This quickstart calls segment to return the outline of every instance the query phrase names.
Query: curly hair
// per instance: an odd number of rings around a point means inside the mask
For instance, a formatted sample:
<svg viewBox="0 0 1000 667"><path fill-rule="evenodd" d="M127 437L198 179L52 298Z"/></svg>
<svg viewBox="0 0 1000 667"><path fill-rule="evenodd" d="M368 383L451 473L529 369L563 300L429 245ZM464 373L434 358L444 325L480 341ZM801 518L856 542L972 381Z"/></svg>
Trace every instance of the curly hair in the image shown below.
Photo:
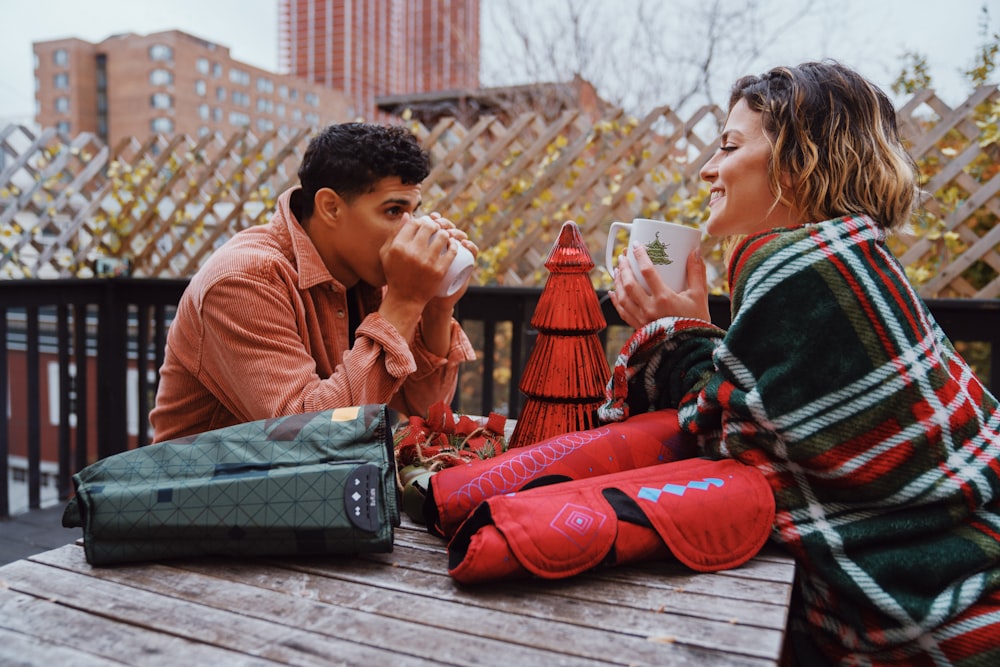
<svg viewBox="0 0 1000 667"><path fill-rule="evenodd" d="M295 197L300 221L312 216L315 193L322 188L330 188L349 203L362 194L372 191L376 183L386 177L398 176L404 184L418 184L426 178L430 170L428 153L421 148L415 136L404 127L353 122L329 125L310 140L298 171L302 196Z"/></svg>
<svg viewBox="0 0 1000 667"><path fill-rule="evenodd" d="M745 76L736 81L731 91L729 109L743 99L753 111L761 112L764 132L772 148L769 170L770 185L778 201L786 196L805 220L818 221L849 215L867 215L889 230L909 221L918 193L915 166L902 144L892 103L883 91L851 69L832 61L804 63L796 67L776 67L759 76Z"/></svg>

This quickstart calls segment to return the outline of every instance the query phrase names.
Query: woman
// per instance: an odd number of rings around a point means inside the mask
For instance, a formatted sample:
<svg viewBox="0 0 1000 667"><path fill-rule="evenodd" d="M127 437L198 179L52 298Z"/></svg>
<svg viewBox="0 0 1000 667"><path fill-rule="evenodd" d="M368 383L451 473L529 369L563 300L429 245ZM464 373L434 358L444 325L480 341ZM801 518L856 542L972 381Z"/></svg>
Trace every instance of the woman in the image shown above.
<svg viewBox="0 0 1000 667"><path fill-rule="evenodd" d="M682 426L695 435L705 456L735 458L765 472L779 508L772 536L795 556L800 570L789 633L799 664L1000 664L1000 408L946 339L885 245L886 234L907 222L916 197L915 173L898 137L893 106L883 92L853 71L835 63L807 63L741 79L734 85L720 147L700 173L711 185L709 234L735 238L728 264L733 316L728 332L709 324L705 268L697 254L688 259L689 289L677 294L661 284L641 248L636 250L640 268L655 295L646 295L627 262L619 263L612 299L621 316L637 330L617 361L601 416L608 421L653 409L677 407Z"/></svg>

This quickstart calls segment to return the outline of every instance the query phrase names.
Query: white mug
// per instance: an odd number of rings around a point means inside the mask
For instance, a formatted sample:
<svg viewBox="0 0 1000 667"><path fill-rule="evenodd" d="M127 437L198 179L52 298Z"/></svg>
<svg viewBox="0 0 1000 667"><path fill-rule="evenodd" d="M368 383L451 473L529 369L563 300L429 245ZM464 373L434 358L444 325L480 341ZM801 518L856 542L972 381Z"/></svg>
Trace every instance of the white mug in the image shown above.
<svg viewBox="0 0 1000 667"><path fill-rule="evenodd" d="M616 230L620 228L629 230L629 238L626 253L637 279L645 290L650 293L648 285L640 273L632 249L635 244L644 246L660 278L668 287L678 292L686 289L686 262L691 251L699 245L701 240L701 231L688 226L656 220L637 218L630 223L612 222L607 239L606 252L606 266L609 272L614 268L613 259L616 242Z"/></svg>
<svg viewBox="0 0 1000 667"><path fill-rule="evenodd" d="M454 239L451 243L457 246L457 253L443 279L437 294L438 297L449 297L463 287L475 266L475 257L466 247Z"/></svg>

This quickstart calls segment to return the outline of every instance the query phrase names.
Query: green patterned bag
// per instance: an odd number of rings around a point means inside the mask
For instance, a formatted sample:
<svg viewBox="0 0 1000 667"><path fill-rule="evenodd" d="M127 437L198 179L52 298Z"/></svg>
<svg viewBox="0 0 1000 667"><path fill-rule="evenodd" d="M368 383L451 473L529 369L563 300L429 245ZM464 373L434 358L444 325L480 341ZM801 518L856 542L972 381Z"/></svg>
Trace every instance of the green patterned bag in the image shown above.
<svg viewBox="0 0 1000 667"><path fill-rule="evenodd" d="M119 453L94 463L73 476L76 491L63 516L64 527L83 527L86 558L91 565L207 555L254 556L300 554L348 554L392 551L394 527L400 524L389 408L381 404L309 413L247 423Z"/></svg>

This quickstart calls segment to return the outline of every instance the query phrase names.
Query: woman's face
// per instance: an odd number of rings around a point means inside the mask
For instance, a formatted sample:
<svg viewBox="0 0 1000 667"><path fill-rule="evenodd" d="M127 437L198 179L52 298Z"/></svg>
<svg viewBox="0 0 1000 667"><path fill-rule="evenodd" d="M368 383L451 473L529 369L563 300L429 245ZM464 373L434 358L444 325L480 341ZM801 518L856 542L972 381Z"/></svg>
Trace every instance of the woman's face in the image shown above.
<svg viewBox="0 0 1000 667"><path fill-rule="evenodd" d="M745 100L740 100L731 110L722 134L720 148L700 171L701 178L711 184L707 232L714 236L747 235L777 227L794 226L802 222L785 203L778 202L770 187L768 177L768 164L771 153L771 147L763 131L761 114L750 109Z"/></svg>

